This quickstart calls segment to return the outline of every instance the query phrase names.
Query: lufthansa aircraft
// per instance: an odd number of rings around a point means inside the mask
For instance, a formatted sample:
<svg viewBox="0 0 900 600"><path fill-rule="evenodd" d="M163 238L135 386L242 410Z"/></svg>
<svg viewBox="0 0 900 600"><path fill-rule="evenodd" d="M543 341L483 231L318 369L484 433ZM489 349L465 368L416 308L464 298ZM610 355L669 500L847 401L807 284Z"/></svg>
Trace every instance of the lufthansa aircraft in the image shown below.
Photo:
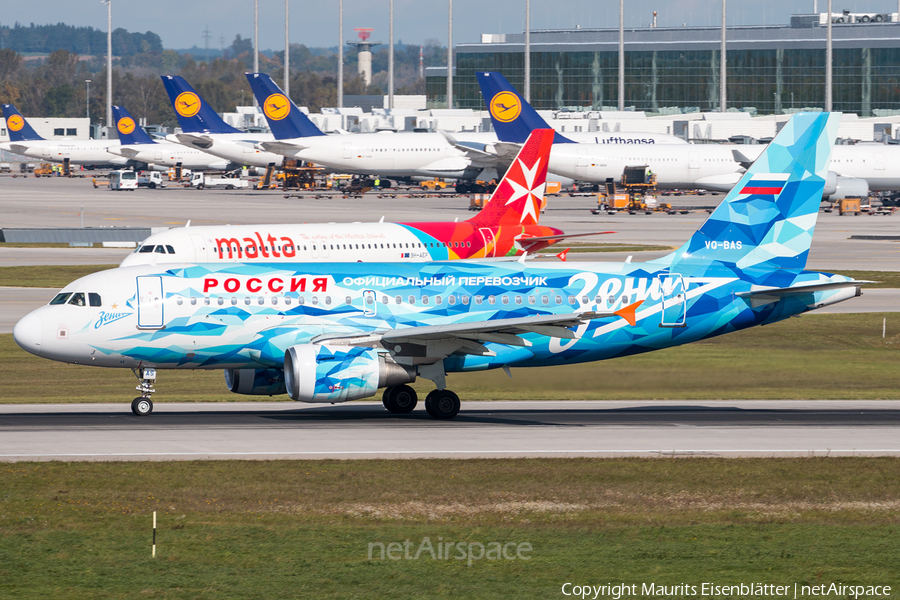
<svg viewBox="0 0 900 600"><path fill-rule="evenodd" d="M120 268L85 276L66 286L49 304L25 316L13 329L17 345L38 356L67 363L134 369L142 394L131 403L135 414L149 414L158 369L224 369L227 387L238 394L287 394L296 401L331 403L369 397L384 387L383 403L390 412L410 412L418 402L410 383L420 376L436 383L424 402L428 414L439 419L453 418L460 409L459 397L446 387L446 374L498 368L548 366L608 359L670 347L777 321L857 296L863 283L844 276L804 270L840 116L826 113L795 115L705 222L682 247L665 257L644 263L435 262L420 263L194 263Z"/></svg>
<svg viewBox="0 0 900 600"><path fill-rule="evenodd" d="M272 134L243 132L227 124L181 76L161 76L163 83L183 132L166 137L170 140L241 165L263 168L269 165L280 166L283 162L284 156L260 150L255 146L258 142L274 140Z"/></svg>
<svg viewBox="0 0 900 600"><path fill-rule="evenodd" d="M153 140L136 122L124 107L112 106L114 120L119 135L120 145L108 147L108 152L142 163L167 167L181 166L186 169L195 170L226 170L240 168L241 165L180 144L167 141L158 142Z"/></svg>
<svg viewBox="0 0 900 600"><path fill-rule="evenodd" d="M498 142L495 133L459 133L453 134L424 132L416 133L407 132L371 134L324 135L315 125L283 92L268 75L260 73L246 73L249 83L277 141L261 142L262 147L273 152L323 165L339 172L369 174L397 178L422 177L440 177L464 180L490 180L498 170L504 170L518 151L518 147L511 150L509 155L499 158L489 150ZM655 136L651 134L638 134L644 142L653 143L659 138L685 143L674 136ZM615 134L604 139L625 143L625 139ZM524 143L530 130L517 141ZM590 134L590 139L607 134ZM542 127L532 129L549 129L545 122Z"/></svg>
<svg viewBox="0 0 900 600"><path fill-rule="evenodd" d="M551 155L549 170L553 173L579 181L603 183L608 179L619 180L626 166L649 165L657 178L657 186L662 189L688 189L701 188L726 192L735 185L744 171L762 152L764 145L693 144L677 147L654 144L632 144L612 146L601 143L574 143L558 133ZM823 192L825 198L864 197L871 191L900 190L900 146L877 144L835 145ZM545 123L500 73L479 71L476 75L498 136L505 143L521 143L532 129L546 127ZM516 117L509 118L511 106Z"/></svg>
<svg viewBox="0 0 900 600"><path fill-rule="evenodd" d="M332 223L183 227L149 236L120 266L182 262L397 262L411 262L518 256L526 252L532 254L561 239L594 234L566 234L555 228L537 225L546 185L547 159L553 136L553 130L535 130L482 211L472 218L463 222L375 223Z"/></svg>
<svg viewBox="0 0 900 600"><path fill-rule="evenodd" d="M28 123L16 107L10 104L3 104L2 108L11 140L2 144L2 148L17 154L48 161L63 162L68 158L71 164L95 166L103 165L124 166L134 163L127 158L111 154L107 151L108 147L118 144L116 140L48 140L40 137Z"/></svg>

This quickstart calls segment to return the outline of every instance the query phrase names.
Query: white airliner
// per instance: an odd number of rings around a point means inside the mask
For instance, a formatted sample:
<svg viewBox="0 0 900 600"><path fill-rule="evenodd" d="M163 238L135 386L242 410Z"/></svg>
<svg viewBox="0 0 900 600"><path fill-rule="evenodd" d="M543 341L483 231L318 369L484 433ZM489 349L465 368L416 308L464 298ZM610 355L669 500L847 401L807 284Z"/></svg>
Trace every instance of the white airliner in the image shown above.
<svg viewBox="0 0 900 600"><path fill-rule="evenodd" d="M440 177L465 180L491 180L506 168L517 151L517 147L501 158L489 150L498 141L495 133L464 133L449 135L438 133L395 133L324 135L312 122L283 92L267 74L248 73L247 78L277 141L260 143L263 148L286 156L311 162L345 173L369 174L395 178L422 177ZM640 139L642 143L670 142L683 144L683 140L671 136L652 134L582 133L579 138L604 143L624 144Z"/></svg>
<svg viewBox="0 0 900 600"><path fill-rule="evenodd" d="M729 191L737 182L743 173L763 151L765 145L731 145L709 144L674 147L653 143L634 143L612 146L599 141L583 140L567 133L565 137L558 135L551 153L549 170L555 174L579 181L602 183L610 179L618 182L627 166L648 165L657 178L657 186L662 189L688 189L701 188L716 191ZM860 144L852 146L842 145L835 146L824 190L825 198L864 197L870 191L900 190L900 168L890 168L890 164L900 167L900 146L875 144ZM500 73L478 72L477 77L495 129L503 142L487 150L494 153L512 152L507 146L521 143L532 129L546 127L546 124Z"/></svg>
<svg viewBox="0 0 900 600"><path fill-rule="evenodd" d="M221 118L181 76L162 76L162 80L183 132L166 136L168 141L189 147L229 161L238 165L262 168L272 165L280 166L285 158L281 155L262 150L257 147L257 143L274 140L272 134L243 132L225 123Z"/></svg>
<svg viewBox="0 0 900 600"><path fill-rule="evenodd" d="M118 140L47 140L39 136L15 107L10 104L3 104L2 108L11 141L0 144L0 148L22 155L46 161L63 162L68 159L71 164L94 166L104 165L125 166L134 163L130 159L108 153L107 148L118 144Z"/></svg>
<svg viewBox="0 0 900 600"><path fill-rule="evenodd" d="M167 141L156 142L143 130L123 107L112 106L114 118L119 136L120 145L108 147L108 152L142 163L170 167L180 166L186 169L197 170L229 170L238 168L242 165L230 161L184 145Z"/></svg>
<svg viewBox="0 0 900 600"><path fill-rule="evenodd" d="M537 224L546 183L547 158L553 139L553 130L535 130L483 210L472 218L462 222L279 224L177 228L150 236L120 266L152 265L179 262L216 263L371 262L413 262L518 256L525 252L533 253L565 237L579 237L585 234L567 235L557 229Z"/></svg>

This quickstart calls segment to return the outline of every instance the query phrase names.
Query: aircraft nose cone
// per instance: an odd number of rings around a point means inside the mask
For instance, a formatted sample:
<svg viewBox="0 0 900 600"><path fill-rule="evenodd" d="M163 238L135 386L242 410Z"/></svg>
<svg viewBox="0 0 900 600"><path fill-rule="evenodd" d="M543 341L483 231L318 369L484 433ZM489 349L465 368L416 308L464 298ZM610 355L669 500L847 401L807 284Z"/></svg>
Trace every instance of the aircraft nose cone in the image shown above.
<svg viewBox="0 0 900 600"><path fill-rule="evenodd" d="M42 323L39 317L33 313L30 313L16 323L13 332L14 341L23 349L28 352L40 356L41 354L42 328Z"/></svg>

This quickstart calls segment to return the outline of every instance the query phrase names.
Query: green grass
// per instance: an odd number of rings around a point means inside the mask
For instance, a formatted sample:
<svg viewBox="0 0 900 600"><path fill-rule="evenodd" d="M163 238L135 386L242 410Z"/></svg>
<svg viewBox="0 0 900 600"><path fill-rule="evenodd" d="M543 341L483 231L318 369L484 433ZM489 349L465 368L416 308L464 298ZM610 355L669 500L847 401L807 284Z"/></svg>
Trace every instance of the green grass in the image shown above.
<svg viewBox="0 0 900 600"><path fill-rule="evenodd" d="M900 313L809 315L768 326L755 328L675 348L629 357L592 363L543 368L513 369L511 380L501 371L449 374L448 385L465 400L558 399L898 399L900 390ZM129 370L67 365L35 357L16 347L10 334L0 336L0 403L39 402L123 402L133 399L136 381ZM236 395L227 391L221 371L190 371L160 370L155 401L242 401L287 399ZM415 386L422 398L434 386L422 379ZM882 319L886 317L888 336L882 340Z"/></svg>
<svg viewBox="0 0 900 600"><path fill-rule="evenodd" d="M346 461L256 461L120 463L17 463L0 467L0 597L19 598L559 598L562 583L735 584L753 582L785 585L831 583L892 585L895 595L900 583L898 458L833 458L829 459L575 459ZM431 542L530 543L530 560L456 560L455 547L450 559L381 559L377 548L368 559L369 544L411 541L411 557L426 536ZM151 514L158 510L157 558L150 558Z"/></svg>
<svg viewBox="0 0 900 600"><path fill-rule="evenodd" d="M61 289L76 279L100 271L116 268L116 264L102 264L100 265L44 265L0 267L0 286L19 287L40 287Z"/></svg>

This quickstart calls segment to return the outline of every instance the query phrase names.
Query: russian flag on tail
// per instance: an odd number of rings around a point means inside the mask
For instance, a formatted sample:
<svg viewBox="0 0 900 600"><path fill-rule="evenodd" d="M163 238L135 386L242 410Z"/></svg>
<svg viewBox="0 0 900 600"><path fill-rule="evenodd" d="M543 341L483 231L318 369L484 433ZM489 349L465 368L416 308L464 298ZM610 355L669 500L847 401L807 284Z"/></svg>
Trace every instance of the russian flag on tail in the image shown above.
<svg viewBox="0 0 900 600"><path fill-rule="evenodd" d="M753 176L740 191L740 194L753 195L777 195L781 193L790 175L786 173L760 173Z"/></svg>

